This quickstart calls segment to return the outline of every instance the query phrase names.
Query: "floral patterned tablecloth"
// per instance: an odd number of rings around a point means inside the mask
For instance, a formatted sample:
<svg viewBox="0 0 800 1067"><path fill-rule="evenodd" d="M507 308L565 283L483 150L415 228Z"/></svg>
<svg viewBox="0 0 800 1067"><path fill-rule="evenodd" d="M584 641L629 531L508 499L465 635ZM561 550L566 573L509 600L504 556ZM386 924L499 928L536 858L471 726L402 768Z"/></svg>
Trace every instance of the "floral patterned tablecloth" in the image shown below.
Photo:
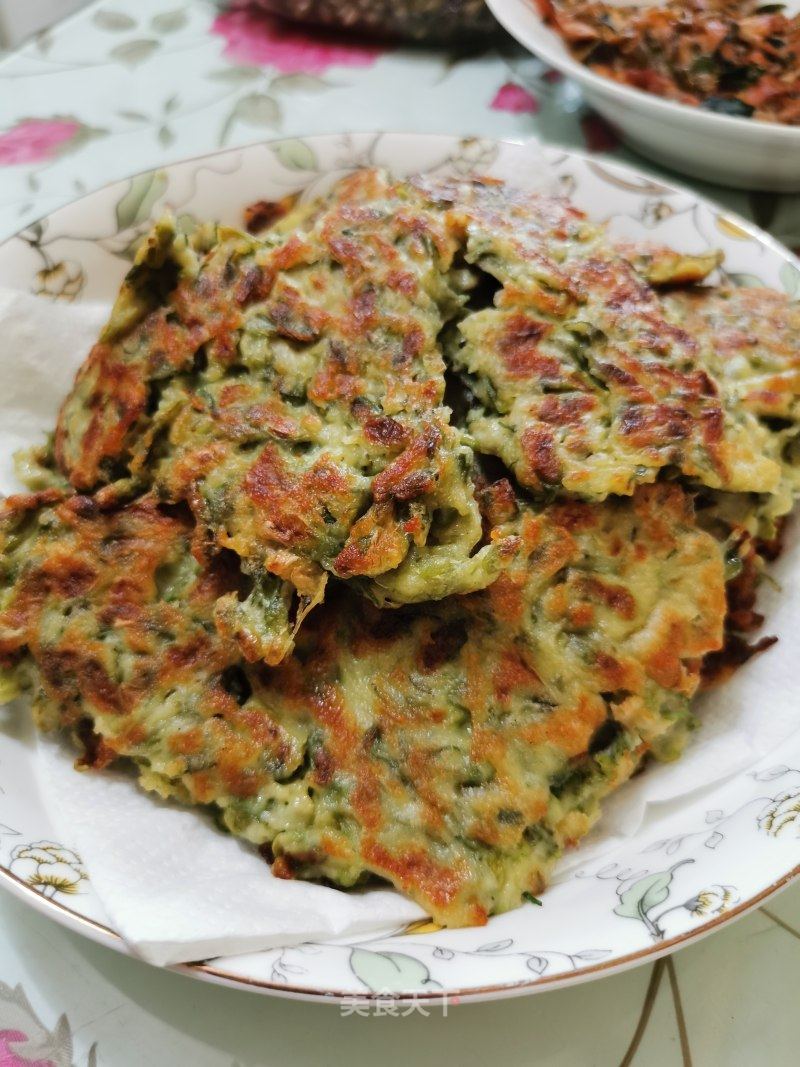
<svg viewBox="0 0 800 1067"><path fill-rule="evenodd" d="M795 1065L800 1028L796 1005L800 976L800 886L755 913L676 957L599 982L538 997L425 1014L418 1011L401 1023L215 988L123 958L68 933L6 896L0 896L0 1066L135 1065L331 1064L482 1063L502 1057L505 1064L580 1065ZM173 160L266 137L349 130L396 129L545 139L633 160L602 121L585 109L579 89L504 38L487 52L411 50L289 28L235 3L225 6L197 0L99 0L0 61L0 238L110 180ZM800 198L702 187L703 192L762 225L792 247L800 247ZM53 295L70 296L70 279L56 273L44 280ZM383 1016L400 1014L386 1005Z"/></svg>

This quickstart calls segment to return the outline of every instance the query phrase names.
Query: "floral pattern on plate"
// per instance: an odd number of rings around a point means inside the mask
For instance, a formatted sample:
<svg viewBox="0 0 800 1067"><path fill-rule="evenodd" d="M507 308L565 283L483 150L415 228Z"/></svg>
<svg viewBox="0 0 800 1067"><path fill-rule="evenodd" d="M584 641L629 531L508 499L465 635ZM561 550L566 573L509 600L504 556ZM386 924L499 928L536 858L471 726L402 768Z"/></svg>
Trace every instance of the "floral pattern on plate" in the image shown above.
<svg viewBox="0 0 800 1067"><path fill-rule="evenodd" d="M586 107L578 86L511 41L492 42L487 49L422 50L327 33L310 26L289 28L240 0L95 2L74 17L39 35L0 62L0 173L5 191L0 204L0 236L34 220L44 199L49 209L129 171L245 142L255 137L328 132L338 129L407 129L547 139L632 160L606 121ZM718 190L713 194L794 246L800 246L800 209L797 197Z"/></svg>

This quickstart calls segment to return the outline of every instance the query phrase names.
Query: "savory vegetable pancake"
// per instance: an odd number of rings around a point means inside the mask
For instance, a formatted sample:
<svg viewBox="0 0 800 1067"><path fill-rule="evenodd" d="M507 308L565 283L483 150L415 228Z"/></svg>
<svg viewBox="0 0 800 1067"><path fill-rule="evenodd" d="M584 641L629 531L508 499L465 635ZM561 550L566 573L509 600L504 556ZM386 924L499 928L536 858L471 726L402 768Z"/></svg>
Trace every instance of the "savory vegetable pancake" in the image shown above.
<svg viewBox="0 0 800 1067"><path fill-rule="evenodd" d="M747 636L760 628L765 618L755 610L757 587L767 564L780 553L784 523L800 491L800 304L777 292L760 288L702 288L671 291L662 301L669 320L689 332L700 347L702 359L732 403L753 414L769 431L768 453L781 467L780 485L771 493L732 494L710 490L697 497L698 521L725 545L729 605L725 646L704 665L704 677L717 683L744 661L776 641L774 637L763 637L751 645Z"/></svg>
<svg viewBox="0 0 800 1067"><path fill-rule="evenodd" d="M791 511L800 488L800 302L790 300L786 295L768 289L743 287L739 288L693 288L673 291L665 295L662 302L669 321L690 333L698 347L701 360L715 380L726 403L753 416L765 430L764 453L780 466L780 481L771 493L750 494L718 500L718 506L738 513L743 524L745 511L752 517L747 523L750 533L770 540L776 536L776 523Z"/></svg>
<svg viewBox="0 0 800 1067"><path fill-rule="evenodd" d="M800 302L791 300L784 294L764 288L741 287L737 288L692 288L670 292L663 301L669 318L687 330L700 345L703 360L720 383L740 406L762 418L800 420Z"/></svg>
<svg viewBox="0 0 800 1067"><path fill-rule="evenodd" d="M645 283L634 265L640 263L663 283L670 281L669 260L656 252L649 260L629 249L619 250L568 203L519 193L506 210L507 190L489 185L450 182L439 185L441 195L465 221L467 260L500 282L493 304L464 316L451 334L448 356L462 373L477 402L466 421L478 449L498 456L512 469L520 483L533 491L556 490L595 500L632 492L637 484L652 482L665 467L675 468L696 482L730 491L773 491L780 481L780 466L767 455L770 432L749 413L727 399L704 364L693 337L666 319L657 293ZM687 276L680 256L671 261L678 277ZM703 266L707 271L717 263L713 256ZM425 187L433 194L438 183L428 182Z"/></svg>
<svg viewBox="0 0 800 1067"><path fill-rule="evenodd" d="M236 592L241 575L226 552L204 567L191 555L192 518L146 497L107 512L87 498L51 491L5 502L3 580L8 589L0 614L0 653L8 684L32 692L40 726L71 725L85 744L85 762L99 768L121 755L133 758L146 788L218 809L226 828L269 850L277 874L329 879L346 887L373 873L389 879L446 925L474 924L540 890L559 851L584 835L598 816L598 799L625 780L649 751L667 759L679 754L691 719L687 704L698 683L701 657L721 644L724 603L723 561L718 543L694 524L690 499L677 485L659 485L599 506L571 503L540 512L518 502L507 481L482 493L488 521L502 532L508 567L488 591L399 611L378 611L342 585L305 623L295 651L277 669L249 663L213 621L218 597Z"/></svg>
<svg viewBox="0 0 800 1067"><path fill-rule="evenodd" d="M376 580L375 597L394 602L414 601L482 587L497 575L497 549L490 545L473 555L482 528L470 481L471 454L443 408L444 366L437 338L444 322L463 302L447 275L457 247L441 215L430 211L411 187L367 170L342 183L328 205L308 217L309 229L260 240L229 230L203 231L190 242L167 222L161 223L142 249L120 295L105 332L82 369L59 418L55 457L74 487L85 492L112 480L130 478L136 490L155 484L162 500L187 501L213 544L234 550L254 582L255 601L228 611L228 623L251 657L276 663L291 645L291 634L308 608L322 599L327 573Z"/></svg>
<svg viewBox="0 0 800 1067"><path fill-rule="evenodd" d="M566 202L480 183L394 182L378 171L362 171L341 183L328 200L298 207L261 240L231 230L203 228L190 239L162 221L139 253L105 330L62 409L56 436L56 459L76 490L86 491L108 482L139 492L154 483L162 499L189 504L209 546L234 550L254 586L245 603L230 601L219 612L249 658L280 662L307 612L323 598L327 574L359 580L365 593L384 606L415 602L483 588L497 576L500 558L496 544L479 545L480 521L472 487L473 453L443 404L445 381L440 334L474 296L480 277L470 262L505 279L505 295L535 291L548 306L559 289L570 290L562 262L574 251L603 249L603 234ZM667 249L634 248L624 252L643 274L665 280L699 280L718 263L716 255L686 257ZM523 449L549 467L542 430L522 432ZM493 452L492 432L475 419L468 425L480 448ZM602 412L591 411L586 420L597 423ZM638 471L643 455L628 458Z"/></svg>
<svg viewBox="0 0 800 1067"><path fill-rule="evenodd" d="M700 288L720 259L649 245L616 243L565 200L520 192L497 182L423 176L399 182L371 169L351 175L323 201L279 205L275 227L258 238L213 225L185 236L168 220L159 223L136 258L112 314L60 413L54 444L35 451L23 471L33 493L8 498L0 509L0 698L30 694L39 726L73 730L87 768L130 759L148 790L213 809L224 827L260 847L280 877L322 878L347 888L375 875L387 879L447 926L478 923L540 891L556 858L591 828L603 798L647 758L677 757L694 722L689 703L700 682L717 679L769 642L746 643L759 621L754 596L763 560L779 551L781 524L800 492L798 307L768 291Z"/></svg>

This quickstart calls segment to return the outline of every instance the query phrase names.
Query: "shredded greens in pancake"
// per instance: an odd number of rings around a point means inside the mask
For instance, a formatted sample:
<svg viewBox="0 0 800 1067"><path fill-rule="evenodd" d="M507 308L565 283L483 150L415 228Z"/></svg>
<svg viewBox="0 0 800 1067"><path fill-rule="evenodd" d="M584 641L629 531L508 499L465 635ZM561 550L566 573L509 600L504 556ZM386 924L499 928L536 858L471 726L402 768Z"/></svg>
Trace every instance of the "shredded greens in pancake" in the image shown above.
<svg viewBox="0 0 800 1067"><path fill-rule="evenodd" d="M277 224L257 237L210 225L188 236L164 219L142 246L107 325L62 408L53 441L22 460L20 471L33 493L9 497L0 508L0 696L29 695L39 727L72 731L86 769L129 760L145 789L213 811L222 826L258 847L276 874L352 886L376 876L392 882L446 926L477 923L542 891L552 866L598 819L601 800L650 758L675 759L694 726L690 698L770 642L747 643L761 622L754 601L764 561L779 552L782 526L798 494L799 306L773 292L710 287L719 256L614 241L567 201L520 192L491 179L390 178L376 170L350 175L323 201L258 207Z"/></svg>
<svg viewBox="0 0 800 1067"><path fill-rule="evenodd" d="M148 497L104 513L83 496L65 497L57 491L8 500L4 509L4 578L12 588L0 611L0 655L21 688L31 692L40 726L70 725L85 742L87 763L100 768L121 756L134 760L144 787L187 801L215 806L225 827L269 851L275 872L354 885L370 873L387 877L445 924L476 923L542 889L553 860L596 821L600 798L630 775L649 750L667 759L679 753L691 722L687 701L698 685L700 658L720 643L724 603L723 565L717 542L694 524L690 501L676 485L644 488L631 499L598 506L569 503L540 512L518 501L506 481L484 490L484 505L501 527L510 554L507 569L487 591L396 611L379 611L343 585L305 622L295 651L276 668L250 663L214 620L219 596L235 595L242 575L227 553L202 568L191 554L192 522Z"/></svg>
<svg viewBox="0 0 800 1067"><path fill-rule="evenodd" d="M280 661L306 611L323 598L327 574L360 579L379 601L403 603L482 588L498 574L497 550L490 544L476 550L482 527L471 486L471 453L444 406L444 363L436 340L447 318L457 313L463 299L448 276L456 246L443 216L430 210L412 188L373 172L361 172L341 185L332 201L300 230L262 240L222 228L204 230L190 242L167 221L160 224L138 255L100 342L95 346L61 412L56 437L56 459L74 487L84 492L121 478L141 489L154 485L162 500L188 503L210 544L235 551L255 585L255 598L241 607L228 602L220 611L226 625L254 658Z"/></svg>
<svg viewBox="0 0 800 1067"><path fill-rule="evenodd" d="M706 486L737 492L775 490L780 480L780 465L768 455L770 433L748 410L725 397L690 333L667 320L658 294L637 271L637 265L664 284L686 273L685 263L654 251L619 248L568 204L523 194L506 210L504 189L465 183L429 183L465 219L467 259L499 283L491 305L465 315L450 334L448 356L461 372L477 403L465 420L479 450L499 456L513 471L521 484L536 493L548 488L600 501L610 494L628 494L669 467ZM712 270L718 260L711 255L697 265L696 275Z"/></svg>

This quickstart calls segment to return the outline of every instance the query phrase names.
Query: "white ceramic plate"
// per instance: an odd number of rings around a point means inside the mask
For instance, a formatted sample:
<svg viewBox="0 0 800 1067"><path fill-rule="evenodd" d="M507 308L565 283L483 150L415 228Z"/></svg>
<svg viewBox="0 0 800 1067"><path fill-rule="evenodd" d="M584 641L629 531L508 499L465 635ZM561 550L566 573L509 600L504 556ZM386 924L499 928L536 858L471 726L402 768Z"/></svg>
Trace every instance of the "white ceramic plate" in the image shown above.
<svg viewBox="0 0 800 1067"><path fill-rule="evenodd" d="M800 191L800 128L722 115L665 99L602 77L574 59L560 36L544 24L534 0L486 0L497 19L517 40L547 63L579 83L589 103L618 128L624 139L636 150L669 168L727 186L788 192ZM798 0L789 0L787 8L798 9Z"/></svg>
<svg viewBox="0 0 800 1067"><path fill-rule="evenodd" d="M177 969L207 980L307 999L382 996L476 999L530 992L579 981L640 963L695 939L756 905L800 874L800 731L781 751L695 800L689 798L676 815L628 841L615 855L577 869L547 892L544 907L526 906L491 920L485 928L447 931L423 922L388 938L303 946L196 964ZM327 187L334 177L362 165L383 164L399 175L419 170L496 173L526 184L539 179L534 155L519 145L424 135L360 134L258 144L185 162L111 185L58 211L0 246L0 284L73 300L111 300L129 264L131 245L163 209L239 225L246 204L303 189L310 195ZM684 190L662 185L630 169L551 147L544 152L561 188L595 219L608 219L615 233L667 242L689 252L717 245L726 252L726 274L735 284L764 284L800 293L799 263L768 236ZM128 950L112 928L70 843L58 840L35 774L35 747L27 715L0 709L0 884L60 922L124 953Z"/></svg>

